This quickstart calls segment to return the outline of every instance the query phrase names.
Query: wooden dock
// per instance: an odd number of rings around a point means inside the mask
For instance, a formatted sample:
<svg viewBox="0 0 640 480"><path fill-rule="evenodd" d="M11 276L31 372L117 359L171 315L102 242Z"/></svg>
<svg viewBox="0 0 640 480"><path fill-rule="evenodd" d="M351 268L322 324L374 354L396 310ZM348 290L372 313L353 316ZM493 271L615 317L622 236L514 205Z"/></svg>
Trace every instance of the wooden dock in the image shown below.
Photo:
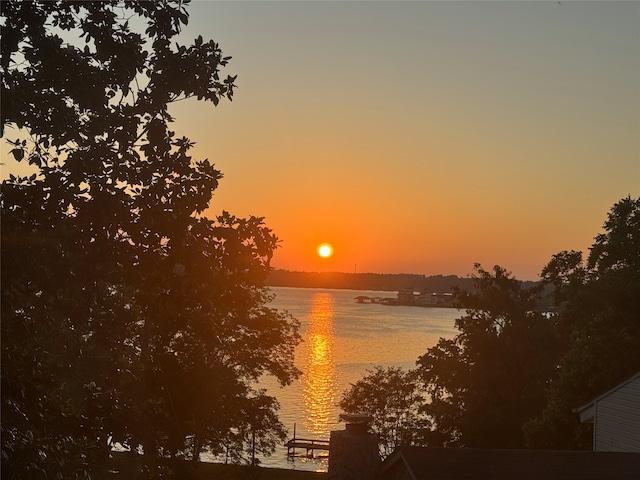
<svg viewBox="0 0 640 480"><path fill-rule="evenodd" d="M287 452L287 456L290 458L304 456L308 458L316 458L320 456L315 453L315 451L329 451L329 440L294 438L286 442ZM296 449L305 450L305 454L296 454Z"/></svg>

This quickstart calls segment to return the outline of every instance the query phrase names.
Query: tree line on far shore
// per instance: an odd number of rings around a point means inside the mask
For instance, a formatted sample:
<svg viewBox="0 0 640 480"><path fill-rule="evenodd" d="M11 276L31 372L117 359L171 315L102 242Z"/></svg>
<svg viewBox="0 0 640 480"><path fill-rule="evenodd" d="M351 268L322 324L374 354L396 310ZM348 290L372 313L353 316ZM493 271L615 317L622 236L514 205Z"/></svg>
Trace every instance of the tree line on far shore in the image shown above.
<svg viewBox="0 0 640 480"><path fill-rule="evenodd" d="M388 455L397 445L410 445L501 448L588 449L592 447L591 427L581 423L574 410L640 371L640 199L626 197L613 206L604 224L604 232L597 235L588 255L584 259L582 252L564 251L554 255L541 274L542 282L533 286L525 286L499 265L488 271L476 264L473 290L455 289L455 298L465 313L456 321L457 335L451 339L442 339L416 360L416 367L410 370L376 367L344 393L340 405L346 413L367 413L373 417L373 429L381 438L381 455ZM551 314L535 308L545 287L551 287L557 310Z"/></svg>
<svg viewBox="0 0 640 480"><path fill-rule="evenodd" d="M419 291L428 290L434 292L450 292L454 287L465 288L473 288L473 279L451 275L434 275L430 276L415 274L389 274L367 273L321 272L305 272L274 269L269 273L266 283L270 286L276 286L311 288L326 288L341 289L387 291L394 292L410 288Z"/></svg>
<svg viewBox="0 0 640 480"><path fill-rule="evenodd" d="M385 291L395 292L411 288L415 291L424 291L448 293L456 289L473 290L476 286L473 278L451 275L397 274L327 272L305 272L280 269L273 269L269 274L266 281L267 286L284 287L321 288ZM530 287L538 283L533 281L520 281L526 287Z"/></svg>

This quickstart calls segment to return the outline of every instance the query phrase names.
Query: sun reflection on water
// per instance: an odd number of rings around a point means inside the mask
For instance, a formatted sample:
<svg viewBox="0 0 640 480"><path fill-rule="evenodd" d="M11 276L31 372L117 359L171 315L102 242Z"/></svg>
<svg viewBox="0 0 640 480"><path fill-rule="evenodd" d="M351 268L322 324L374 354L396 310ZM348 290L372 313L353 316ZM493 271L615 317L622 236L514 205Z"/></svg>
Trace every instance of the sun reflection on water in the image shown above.
<svg viewBox="0 0 640 480"><path fill-rule="evenodd" d="M332 296L327 293L318 293L313 296L306 343L306 364L304 368L304 400L308 415L305 421L305 426L309 432L323 437L329 434L330 415L336 394L335 369L333 354L333 325L334 309Z"/></svg>

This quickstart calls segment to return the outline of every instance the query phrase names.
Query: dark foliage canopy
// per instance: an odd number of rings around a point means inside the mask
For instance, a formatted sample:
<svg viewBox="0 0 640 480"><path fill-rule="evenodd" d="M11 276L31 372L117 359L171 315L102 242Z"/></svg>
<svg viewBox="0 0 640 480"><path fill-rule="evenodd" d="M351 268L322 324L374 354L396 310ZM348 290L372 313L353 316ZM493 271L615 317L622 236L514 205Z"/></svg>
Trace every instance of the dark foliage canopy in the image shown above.
<svg viewBox="0 0 640 480"><path fill-rule="evenodd" d="M442 339L418 360L418 371L426 385L431 401L423 408L435 423L430 438L431 444L450 445L480 448L521 448L525 445L524 425L544 408L545 382L552 374L559 352L559 342L552 319L536 309L541 291L539 287L527 289L508 272L497 265L492 271L486 271L476 264L476 290L472 293L459 290L456 295L466 314L455 322L460 333L450 340Z"/></svg>
<svg viewBox="0 0 640 480"><path fill-rule="evenodd" d="M452 339L442 339L417 360L417 369L408 372L378 368L353 385L340 404L347 412L368 413L374 417L374 431L380 435L383 445L418 445L499 448L591 449L592 436L589 426L580 423L574 409L600 395L640 370L640 200L626 197L613 206L603 227L605 232L597 235L586 262L580 252L562 252L554 256L542 272L543 281L537 286L522 284L501 266L488 271L476 264L473 290L456 289L456 298L465 314L455 322L459 333ZM556 305L554 313L538 311L540 296L551 284Z"/></svg>
<svg viewBox="0 0 640 480"><path fill-rule="evenodd" d="M585 262L581 252L565 251L555 255L542 272L544 280L555 285L555 296L559 309L557 317L558 326L565 348L555 374L550 380L545 410L530 424L527 432L530 446L548 448L591 448L592 436L589 429L580 423L573 410L603 393L640 370L640 268L640 200L627 197L616 203L611 209L603 226L603 233L597 235Z"/></svg>
<svg viewBox="0 0 640 480"><path fill-rule="evenodd" d="M252 431L256 431L257 450L268 453L285 432L275 416L277 402L254 386L261 374L275 375L283 385L296 377L292 353L299 339L296 320L269 307L269 292L263 287L277 239L260 218L241 219L225 212L214 220L203 215L222 176L208 160L194 160L188 153L194 143L171 130L170 103L191 97L217 105L220 100L233 98L236 77L220 75L230 58L224 57L217 43L197 37L190 46L176 43L178 33L188 20L187 1L112 1L96 2L53 1L41 2L2 1L1 118L3 140L11 144L9 155L21 165L29 164L35 174L12 173L2 183L2 478L80 478L104 458L113 442L144 450L149 475L158 473L158 457L179 456L196 460L204 448L241 460Z"/></svg>
<svg viewBox="0 0 640 480"><path fill-rule="evenodd" d="M554 362L558 357L558 340L551 318L535 310L542 290L540 286L528 288L499 266L488 272L477 264L473 291L457 289L455 295L460 306L467 313L455 322L459 333L452 339L442 339L417 360L417 369L408 371L378 368L353 385L345 394L340 406L348 412L369 414L374 417L373 430L381 439L383 456L399 445L411 445L515 448L524 446L524 424L544 408L544 382L552 373Z"/></svg>
<svg viewBox="0 0 640 480"><path fill-rule="evenodd" d="M399 445L410 445L421 444L425 432L430 426L429 420L421 409L425 401L424 390L415 370L407 371L397 367L391 367L385 368L376 366L344 393L339 405L345 413L354 414L360 414L364 413L372 417L371 431L379 437L379 447L380 455L384 458L388 457Z"/></svg>

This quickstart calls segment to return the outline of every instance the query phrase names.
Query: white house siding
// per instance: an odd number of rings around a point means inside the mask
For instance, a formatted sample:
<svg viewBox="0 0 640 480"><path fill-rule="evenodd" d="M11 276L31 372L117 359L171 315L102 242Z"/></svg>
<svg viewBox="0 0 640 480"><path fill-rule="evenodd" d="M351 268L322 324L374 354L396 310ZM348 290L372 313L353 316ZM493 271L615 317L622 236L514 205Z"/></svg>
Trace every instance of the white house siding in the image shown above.
<svg viewBox="0 0 640 480"><path fill-rule="evenodd" d="M640 376L636 376L632 380L605 396L596 401L596 408L594 424L594 450L599 451L628 452L640 452Z"/></svg>

